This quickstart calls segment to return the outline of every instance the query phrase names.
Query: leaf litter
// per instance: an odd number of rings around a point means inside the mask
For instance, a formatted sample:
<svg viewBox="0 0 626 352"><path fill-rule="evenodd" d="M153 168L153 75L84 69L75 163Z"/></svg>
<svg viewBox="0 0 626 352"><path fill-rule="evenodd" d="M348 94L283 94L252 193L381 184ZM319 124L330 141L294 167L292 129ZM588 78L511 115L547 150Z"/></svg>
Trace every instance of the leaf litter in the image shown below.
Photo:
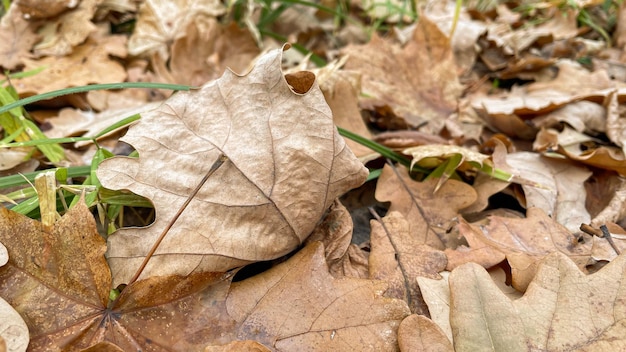
<svg viewBox="0 0 626 352"><path fill-rule="evenodd" d="M141 119L120 139L115 130L84 150L86 144L67 145L68 165L82 165L98 147L119 147L121 139L139 152L139 158L119 157L104 161L93 175L107 188L148 197L157 213L150 227L121 229L105 238L97 231L92 213L80 201L51 225L34 221L3 208L0 214L0 241L7 247L8 263L0 269L0 296L21 316L2 310L8 324L0 334L11 351L32 350L404 350L623 350L623 280L624 242L624 125L623 24L610 29L615 43L596 25L599 4L584 1L565 8L542 2L526 14L510 4L495 4L486 9L469 3L457 10L453 2L430 1L421 5L419 21L413 23L407 7L399 14L380 10L378 1L354 2L342 21L305 6L278 10L276 23L269 26L258 19L266 12L251 1L238 21L245 29L228 22L234 8L218 2L144 2L132 4L84 1L78 6L63 2L57 15L40 14L24 0L12 4L0 23L0 63L4 69L45 70L25 78L11 78L11 83L21 97L73 86L105 82L152 81L195 85L190 92L121 91L118 103L105 104L92 94L61 97L28 110L50 136L91 135L129 114L141 112ZM336 198L365 182L366 167L379 171L374 200L356 199L372 209L370 225L356 222ZM403 152L407 167L384 162L377 153L339 135L334 124ZM3 175L47 164L46 159L23 148L1 148ZM312 58L283 53L283 41L259 36L270 29L286 34L290 40L331 61L324 69L313 69ZM133 34L111 34L110 27L128 16L138 20ZM239 279L240 267L269 261L271 268ZM147 254L186 200L191 201L152 254ZM485 269L505 268L506 286L498 288ZM368 35L363 17L394 28ZM367 226L368 241L354 244L353 226ZM193 191L220 157L224 160L197 193ZM624 17L624 6L615 6L607 14ZM133 279L146 256L150 257L137 282ZM603 239L599 226L606 224L612 237Z"/></svg>

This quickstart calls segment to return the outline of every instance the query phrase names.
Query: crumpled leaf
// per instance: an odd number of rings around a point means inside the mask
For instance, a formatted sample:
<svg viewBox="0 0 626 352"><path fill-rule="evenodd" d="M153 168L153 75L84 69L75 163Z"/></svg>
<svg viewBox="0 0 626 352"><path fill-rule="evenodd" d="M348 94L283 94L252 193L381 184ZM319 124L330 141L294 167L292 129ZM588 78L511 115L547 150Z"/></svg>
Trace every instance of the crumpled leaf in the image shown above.
<svg viewBox="0 0 626 352"><path fill-rule="evenodd" d="M489 225L479 227L482 235L481 241L506 254L507 259L512 269L512 285L521 292L525 291L527 286L535 275L540 260L551 253L557 251L570 257L583 271L589 259L591 248L590 243L579 244L571 232L548 216L540 208L528 208L525 219L512 218L499 216L489 216ZM473 234L478 235L478 231L473 231Z"/></svg>
<svg viewBox="0 0 626 352"><path fill-rule="evenodd" d="M425 16L420 16L420 20L414 32L412 39L403 49L374 35L368 44L361 46L349 45L343 52L349 57L344 68L351 70L359 70L363 73L362 85L365 96L361 101L361 107L370 110L375 110L380 107L388 106L396 116L405 120L408 125L419 126L426 123L420 130L436 134L443 128L445 119L454 112L463 88L457 77L457 71L448 37L443 33Z"/></svg>
<svg viewBox="0 0 626 352"><path fill-rule="evenodd" d="M138 56L146 54L158 53L164 61L169 58L169 44L180 36L184 36L185 30L190 23L196 21L203 21L223 14L225 9L221 2L216 0L205 1L197 0L190 0L162 1L148 0L143 2L140 8L136 26L129 40L128 49L130 54Z"/></svg>
<svg viewBox="0 0 626 352"><path fill-rule="evenodd" d="M513 302L499 290L485 270L477 264L469 263L454 270L450 276L451 307L450 320L454 336L455 351L477 351L482 350L515 351L538 350L559 351L572 350L585 351L624 350L626 346L623 336L626 332L626 310L626 292L623 288L624 272L626 265L626 256L622 255L596 273L588 276L580 272L574 263L563 254L558 252L549 255L544 259L524 296Z"/></svg>
<svg viewBox="0 0 626 352"><path fill-rule="evenodd" d="M211 18L204 21L190 22L182 35L173 42L171 48L171 56L169 60L164 59L160 54L156 53L151 57L153 67L159 78L165 82L172 83L199 86L211 80L219 78L227 68L237 72L246 72L250 64L259 54L259 49L249 31L240 28L235 24L228 26L223 26L216 20Z"/></svg>
<svg viewBox="0 0 626 352"><path fill-rule="evenodd" d="M397 344L396 332L401 320L410 313L403 300L382 297L387 285L377 280L365 280L352 278L332 279L326 266L323 247L318 241L307 246L287 261L262 274L237 283L233 283L227 302L228 312L239 324L236 333L237 339L252 339L282 351L294 351L306 346L321 351L351 351L356 350L395 351Z"/></svg>
<svg viewBox="0 0 626 352"><path fill-rule="evenodd" d="M585 206L586 193L584 182L593 174L587 168L570 162L559 159L542 157L540 154L527 152L519 152L506 155L506 162L512 168L514 173L524 179L530 180L541 187L536 187L529 184L522 184L525 198L524 206L529 208L534 207L539 208L573 233L577 233L581 223L589 223L591 217Z"/></svg>
<svg viewBox="0 0 626 352"><path fill-rule="evenodd" d="M31 49L33 44L37 41L39 37L31 31L29 22L24 19L22 14L17 6L14 2L0 20L0 62L3 68L7 70L11 70L16 68L23 63L23 59L32 57Z"/></svg>
<svg viewBox="0 0 626 352"><path fill-rule="evenodd" d="M46 57L40 60L24 59L25 66L24 70L32 70L43 66L47 67L41 73L14 81L15 88L22 95L32 95L70 87L98 83L123 82L126 78L126 73L122 65L110 56L114 56L122 58L126 56L126 37L119 35L111 35L104 37L98 37L93 34L88 40L74 48L70 55L63 57Z"/></svg>
<svg viewBox="0 0 626 352"><path fill-rule="evenodd" d="M109 237L109 249L107 256L113 272L116 285L128 281L163 229L217 159L223 153L228 159L208 180L167 235L143 273L143 277L173 274L186 275L193 271L224 271L251 262L276 258L293 250L303 242L337 196L364 182L368 172L346 146L333 124L330 110L317 86L313 85L314 74L302 74L302 81L287 81L280 70L281 50L274 50L260 58L252 71L243 77L227 71L222 78L204 85L200 90L175 94L158 109L143 115L142 120L131 128L123 140L135 147L141 156L137 159L115 158L102 162L97 174L103 186L112 189L128 189L153 201L156 211L156 222L146 229L125 229ZM303 83L298 89L306 93L293 93L289 84Z"/></svg>
<svg viewBox="0 0 626 352"><path fill-rule="evenodd" d="M42 40L36 44L33 48L34 53L39 56L53 56L57 57L71 54L75 47L84 42L92 32L96 31L97 27L91 21L98 6L104 0L81 0L75 8L60 15L53 21L48 20L43 23L43 27L38 29L38 33L44 34ZM44 7L48 5L42 2L39 6Z"/></svg>

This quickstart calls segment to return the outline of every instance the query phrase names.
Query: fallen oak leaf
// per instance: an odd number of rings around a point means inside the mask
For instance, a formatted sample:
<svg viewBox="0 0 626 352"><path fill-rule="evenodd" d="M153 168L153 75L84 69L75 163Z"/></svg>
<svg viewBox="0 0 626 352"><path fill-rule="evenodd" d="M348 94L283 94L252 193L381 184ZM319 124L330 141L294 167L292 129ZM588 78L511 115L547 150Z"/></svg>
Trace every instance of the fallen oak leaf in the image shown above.
<svg viewBox="0 0 626 352"><path fill-rule="evenodd" d="M347 147L333 124L331 112L314 80L313 74L283 76L281 69L281 50L277 49L261 57L249 74L240 77L228 70L220 79L209 83L198 90L172 96L161 107L142 116L142 120L130 128L123 140L135 147L141 156L137 159L123 158L108 159L101 164L97 174L103 186L112 189L127 189L153 200L156 211L156 222L146 229L124 229L109 237L108 261L113 272L114 284L127 283L159 235L216 159L222 154L229 158L206 183L162 242L142 275L187 275L192 272L211 271L221 272L256 261L273 259L289 253L305 240L337 196L364 182L368 172ZM299 84L307 88L304 93L294 93L290 86L292 77L300 78Z"/></svg>
<svg viewBox="0 0 626 352"><path fill-rule="evenodd" d="M382 297L387 285L380 281L349 278L333 279L325 262L323 245L318 242L309 245L285 262L259 275L231 286L232 273L200 273L187 276L158 276L139 281L127 286L115 300L109 300L110 272L104 257L105 243L96 230L95 222L84 202L80 202L52 226L48 233L39 222L5 209L0 209L0 239L8 244L9 263L0 269L0 295L23 316L31 332L30 351L64 350L123 351L137 350L156 351L200 351L209 346L223 345L241 339L254 339L274 349L293 350L295 346L320 342L333 351L348 351L355 346L372 346L377 350L395 351L397 325L410 312L403 301Z"/></svg>
<svg viewBox="0 0 626 352"><path fill-rule="evenodd" d="M310 350L325 351L352 351L356 350L393 351L397 349L397 329L400 323L410 312L404 301L396 299L383 297L387 285L383 281L358 279L348 277L333 279L328 270L324 256L324 248L320 242L313 242L301 250L286 262L282 263L266 272L237 283L233 283L227 302L228 312L238 323L236 338L256 340L279 351L292 351L301 349L306 345Z"/></svg>
<svg viewBox="0 0 626 352"><path fill-rule="evenodd" d="M455 351L497 350L518 351L532 350L565 351L580 350L591 351L610 350L617 351L626 349L626 316L624 308L626 303L626 292L623 288L624 272L626 265L626 256L622 255L596 273L588 276L582 273L571 260L561 253L556 252L549 255L541 263L536 275L522 298L512 301L499 290L483 267L472 263L465 264L455 269L450 276L451 307L450 320L454 336Z"/></svg>

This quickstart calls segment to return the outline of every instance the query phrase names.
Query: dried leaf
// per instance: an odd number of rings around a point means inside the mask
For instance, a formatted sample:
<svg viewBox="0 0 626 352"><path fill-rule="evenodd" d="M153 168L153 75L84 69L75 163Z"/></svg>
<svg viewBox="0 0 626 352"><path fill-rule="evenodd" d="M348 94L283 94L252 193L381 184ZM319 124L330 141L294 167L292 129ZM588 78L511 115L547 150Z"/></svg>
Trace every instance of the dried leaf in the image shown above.
<svg viewBox="0 0 626 352"><path fill-rule="evenodd" d="M507 154L506 163L512 168L514 173L524 179L530 180L541 187L536 187L529 184L522 184L525 197L525 206L529 208L534 207L542 209L547 215L552 217L571 232L576 233L582 223L589 223L591 217L585 206L586 192L583 184L591 175L591 171L584 167L563 160L552 158L545 158L536 153L524 152Z"/></svg>
<svg viewBox="0 0 626 352"><path fill-rule="evenodd" d="M488 225L481 227L484 242L506 254L508 261L512 268L513 286L523 293L535 274L537 264L542 258L551 253L557 251L569 257L583 270L589 259L591 249L589 244L579 244L574 236L565 228L552 219L539 208L528 208L525 219L508 218L497 216L492 216Z"/></svg>
<svg viewBox="0 0 626 352"><path fill-rule="evenodd" d="M595 274L587 276L580 272L574 263L561 253L553 253L544 259L525 295L516 301L509 300L496 286L483 268L475 264L466 264L454 270L450 276L451 308L450 318L454 336L455 351L500 350L512 351L541 350L582 350L586 351L623 350L626 346L623 336L626 331L624 320L625 292L622 287L626 257L622 255Z"/></svg>
<svg viewBox="0 0 626 352"><path fill-rule="evenodd" d="M305 345L314 350L339 351L352 351L356 348L379 351L394 351L397 347L396 332L401 320L410 313L404 301L382 297L387 285L378 281L349 278L333 279L329 274L325 263L323 246L317 242L309 245L300 251L287 262L283 263L267 272L238 283L233 283L227 303L229 313L239 324L236 334L239 339L253 339L278 350L286 351L299 350Z"/></svg>
<svg viewBox="0 0 626 352"><path fill-rule="evenodd" d="M185 30L189 24L195 21L203 22L209 19L223 14L225 9L221 2L216 0L205 1L191 0L180 0L163 2L154 0L149 0L142 3L140 7L137 23L128 44L129 54L138 56L156 53L165 61L169 58L169 43L186 34Z"/></svg>
<svg viewBox="0 0 626 352"><path fill-rule="evenodd" d="M107 255L116 285L128 281L158 236L222 152L228 159L209 179L165 238L144 272L144 276L176 274L186 275L193 271L224 271L251 262L276 258L293 250L305 240L335 198L366 180L367 171L346 146L333 124L330 110L317 85L302 95L292 92L280 69L281 50L274 50L262 57L248 75L239 77L228 70L222 78L205 85L200 90L175 94L158 109L143 115L142 120L130 128L124 140L139 150L139 159L115 158L103 162L97 173L104 187L114 189L128 189L153 201L156 209L156 222L147 229L125 229L110 237ZM314 77L311 73L308 82L312 86Z"/></svg>
<svg viewBox="0 0 626 352"><path fill-rule="evenodd" d="M38 35L32 32L30 26L29 22L24 19L22 13L14 2L0 20L0 61L3 68L7 70L12 70L23 64L23 59L32 57L31 49L33 44L39 39Z"/></svg>
<svg viewBox="0 0 626 352"><path fill-rule="evenodd" d="M36 75L16 80L14 84L17 91L22 95L32 95L70 87L98 83L123 82L126 78L126 73L121 64L110 57L126 57L126 36L117 36L108 36L104 38L96 38L92 37L82 44L75 47L70 55L63 57L46 57L39 60L25 59L25 70L30 70L45 66L45 70Z"/></svg>
<svg viewBox="0 0 626 352"><path fill-rule="evenodd" d="M460 210L472 204L476 199L476 193L472 187L460 181L450 180L444 184L434 193L438 180L434 179L422 182L417 182L408 176L406 169L398 169L397 173L386 164L379 179L376 190L376 199L382 202L387 201L392 202L389 211L399 211L409 222L409 233L419 243L426 244L436 249L442 249L453 244L454 240L449 237L446 232L454 218L458 216Z"/></svg>
<svg viewBox="0 0 626 352"><path fill-rule="evenodd" d="M369 43L363 46L350 45L343 51L349 57L345 67L351 70L360 70L363 75L363 93L368 97L361 100L362 107L371 110L388 105L396 116L405 119L409 125L418 126L427 123L423 130L436 134L442 129L445 119L454 112L462 87L458 80L456 67L448 38L426 16L421 16L412 39L404 48L400 48L374 35Z"/></svg>
<svg viewBox="0 0 626 352"><path fill-rule="evenodd" d="M398 332L398 337L400 350L405 352L414 351L451 352L455 351L454 350L450 341L443 332L432 320L420 315L413 314L405 318L400 325Z"/></svg>
<svg viewBox="0 0 626 352"><path fill-rule="evenodd" d="M372 220L371 225L372 229L371 236L371 250L369 258L369 266L370 278L389 282L389 288L386 293L387 296L406 300L412 312L420 314L428 314L428 310L424 302L416 280L417 277L439 278L439 272L445 269L447 261L444 253L422 243L409 233L409 224L399 212L391 212L382 219L382 223Z"/></svg>

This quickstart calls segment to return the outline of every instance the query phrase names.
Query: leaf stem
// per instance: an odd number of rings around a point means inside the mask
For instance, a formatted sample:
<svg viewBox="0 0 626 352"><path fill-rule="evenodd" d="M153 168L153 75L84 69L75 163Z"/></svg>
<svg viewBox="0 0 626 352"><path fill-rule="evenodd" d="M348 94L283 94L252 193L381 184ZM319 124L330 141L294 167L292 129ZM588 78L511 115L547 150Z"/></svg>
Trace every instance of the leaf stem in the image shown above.
<svg viewBox="0 0 626 352"><path fill-rule="evenodd" d="M141 265L127 285L130 285L138 280L139 277L147 265L148 262L154 254L162 241L177 220L209 178L228 158L223 154L220 155L196 187L190 194L169 223L164 229L144 259Z"/></svg>

